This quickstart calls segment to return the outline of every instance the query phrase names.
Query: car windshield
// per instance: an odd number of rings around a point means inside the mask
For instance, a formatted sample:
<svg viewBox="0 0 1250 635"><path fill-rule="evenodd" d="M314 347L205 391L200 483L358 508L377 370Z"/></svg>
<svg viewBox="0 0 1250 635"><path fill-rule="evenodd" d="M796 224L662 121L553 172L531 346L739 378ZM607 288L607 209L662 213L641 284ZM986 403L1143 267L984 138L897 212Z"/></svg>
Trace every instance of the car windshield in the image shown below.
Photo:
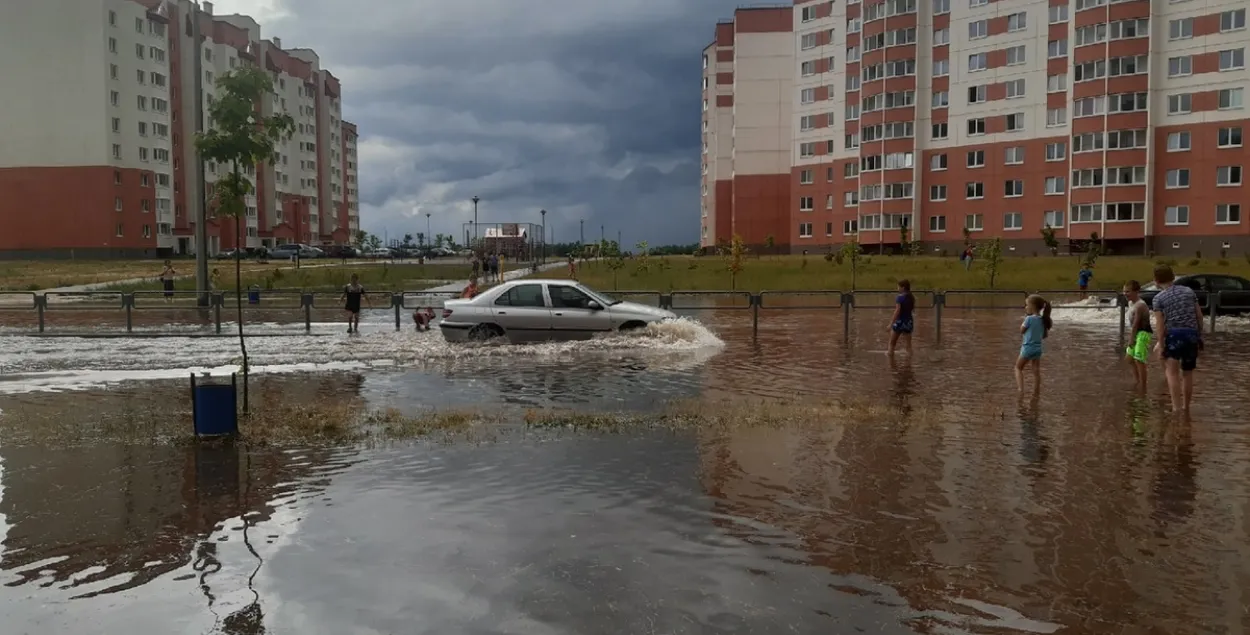
<svg viewBox="0 0 1250 635"><path fill-rule="evenodd" d="M584 286L579 285L579 288L590 296L604 306L612 306L620 303L621 301L613 298L603 293L592 290Z"/></svg>

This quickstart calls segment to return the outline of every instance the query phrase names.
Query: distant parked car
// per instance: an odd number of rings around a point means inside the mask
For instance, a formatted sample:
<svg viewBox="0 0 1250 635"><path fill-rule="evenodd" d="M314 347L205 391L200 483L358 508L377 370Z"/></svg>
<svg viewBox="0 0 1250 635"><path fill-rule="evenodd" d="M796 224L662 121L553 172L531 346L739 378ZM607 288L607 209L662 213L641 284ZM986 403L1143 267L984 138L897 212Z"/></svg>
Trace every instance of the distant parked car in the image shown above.
<svg viewBox="0 0 1250 635"><path fill-rule="evenodd" d="M1236 315L1250 313L1250 280L1236 276L1224 274L1189 274L1176 277L1175 284L1189 287L1197 292L1199 304L1204 313L1208 314L1209 293L1219 293L1217 313ZM1143 286L1140 297L1150 306L1160 290L1153 282Z"/></svg>
<svg viewBox="0 0 1250 635"><path fill-rule="evenodd" d="M220 252L215 256L219 260L234 260L236 252L241 250L230 249ZM239 257L243 258L247 258L248 254L244 249Z"/></svg>
<svg viewBox="0 0 1250 635"><path fill-rule="evenodd" d="M642 328L651 323L676 318L675 314L669 311L641 304L616 300L573 281L528 279L504 283L483 292L474 298L445 301L440 329L446 339L452 342L489 339L503 337L513 343L588 339L598 334Z"/></svg>
<svg viewBox="0 0 1250 635"><path fill-rule="evenodd" d="M290 243L288 244L278 245L269 251L269 257L272 259L289 259L300 254L301 248L299 244Z"/></svg>

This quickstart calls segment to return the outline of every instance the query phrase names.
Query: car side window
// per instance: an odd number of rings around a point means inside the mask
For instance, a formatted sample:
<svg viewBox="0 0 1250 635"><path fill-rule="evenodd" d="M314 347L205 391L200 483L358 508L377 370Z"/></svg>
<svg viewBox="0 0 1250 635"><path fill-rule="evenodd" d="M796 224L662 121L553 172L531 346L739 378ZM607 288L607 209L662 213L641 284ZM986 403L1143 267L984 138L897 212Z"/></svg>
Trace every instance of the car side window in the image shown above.
<svg viewBox="0 0 1250 635"><path fill-rule="evenodd" d="M1206 286L1206 279L1202 277L1190 277L1179 283L1196 291L1202 291Z"/></svg>
<svg viewBox="0 0 1250 635"><path fill-rule="evenodd" d="M526 284L514 287L503 294L496 300L495 304L509 306L531 308L545 308L545 302L542 291L542 285L536 284Z"/></svg>
<svg viewBox="0 0 1250 635"><path fill-rule="evenodd" d="M553 308L587 309L590 301L590 297L574 287L561 285L551 285L548 287L551 297Z"/></svg>
<svg viewBox="0 0 1250 635"><path fill-rule="evenodd" d="M1239 291L1243 290L1243 286L1237 279L1228 277L1218 276L1209 278L1209 286L1211 291Z"/></svg>

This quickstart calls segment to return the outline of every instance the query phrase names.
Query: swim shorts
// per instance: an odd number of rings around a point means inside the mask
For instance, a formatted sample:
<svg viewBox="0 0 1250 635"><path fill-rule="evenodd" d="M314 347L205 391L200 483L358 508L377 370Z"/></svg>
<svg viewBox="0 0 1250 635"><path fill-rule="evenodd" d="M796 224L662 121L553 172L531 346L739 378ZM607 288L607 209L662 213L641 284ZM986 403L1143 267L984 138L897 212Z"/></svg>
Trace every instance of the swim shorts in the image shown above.
<svg viewBox="0 0 1250 635"><path fill-rule="evenodd" d="M1042 356L1042 349L1039 345L1035 347L1031 346L1022 346L1020 353L1020 358L1027 361L1040 360Z"/></svg>
<svg viewBox="0 0 1250 635"><path fill-rule="evenodd" d="M1200 347L1200 337L1197 329L1180 328L1168 329L1165 339L1163 355L1165 359L1174 359L1179 360L1182 371L1191 371L1196 368Z"/></svg>
<svg viewBox="0 0 1250 635"><path fill-rule="evenodd" d="M914 321L910 318L906 318L902 319L896 320L891 324L891 329L895 332L901 334L911 334L914 329Z"/></svg>
<svg viewBox="0 0 1250 635"><path fill-rule="evenodd" d="M1151 341L1151 333L1144 331L1138 331L1135 336L1134 341L1130 346L1126 348L1126 356L1131 358L1140 363L1147 363L1149 356L1149 349Z"/></svg>

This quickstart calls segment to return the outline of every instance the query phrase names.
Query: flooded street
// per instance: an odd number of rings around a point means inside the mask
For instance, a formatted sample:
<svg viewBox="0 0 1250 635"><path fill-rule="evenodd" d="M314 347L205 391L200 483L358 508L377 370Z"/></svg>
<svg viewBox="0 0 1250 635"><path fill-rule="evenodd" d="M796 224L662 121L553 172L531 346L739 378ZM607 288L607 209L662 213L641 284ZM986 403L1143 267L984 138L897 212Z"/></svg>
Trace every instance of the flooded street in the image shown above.
<svg viewBox="0 0 1250 635"><path fill-rule="evenodd" d="M334 322L315 322L312 336L251 339L259 402L327 398L404 411L498 405L654 414L678 399L715 406L740 398L864 400L893 406L902 414L887 423L831 418L825 425L595 433L525 428L519 420L467 442L401 442L366 448L265 448L178 444L91 444L50 447L4 421L30 412L87 422L104 413L187 400L186 377L194 368L226 372L239 353L231 338L92 339L6 336L0 354L0 606L4 634L35 633L924 633L1238 634L1250 632L1250 442L1250 321L1222 317L1200 364L1194 411L1187 422L1164 415L1165 389L1156 362L1148 394L1134 393L1118 340L1118 310L1058 309L1046 351L1041 399L1018 399L1010 369L1019 346L1018 311L946 311L940 341L923 311L912 357L884 355L887 312L857 308L844 335L842 310L762 311L756 338L748 311L704 311L639 336L540 346L448 346L437 333L393 332L393 316L375 311L361 335L348 337ZM253 329L289 332L289 324Z"/></svg>

